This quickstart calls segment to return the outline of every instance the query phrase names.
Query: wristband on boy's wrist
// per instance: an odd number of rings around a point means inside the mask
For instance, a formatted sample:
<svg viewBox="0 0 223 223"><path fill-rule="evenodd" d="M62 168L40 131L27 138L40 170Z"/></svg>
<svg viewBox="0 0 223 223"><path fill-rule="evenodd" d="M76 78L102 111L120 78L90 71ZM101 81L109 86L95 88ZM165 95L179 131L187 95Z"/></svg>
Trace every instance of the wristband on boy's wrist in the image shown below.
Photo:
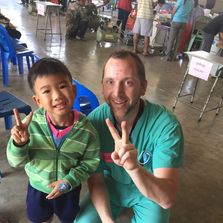
<svg viewBox="0 0 223 223"><path fill-rule="evenodd" d="M61 183L60 183L58 187L60 192L62 193L70 189L70 187L69 183L65 182Z"/></svg>

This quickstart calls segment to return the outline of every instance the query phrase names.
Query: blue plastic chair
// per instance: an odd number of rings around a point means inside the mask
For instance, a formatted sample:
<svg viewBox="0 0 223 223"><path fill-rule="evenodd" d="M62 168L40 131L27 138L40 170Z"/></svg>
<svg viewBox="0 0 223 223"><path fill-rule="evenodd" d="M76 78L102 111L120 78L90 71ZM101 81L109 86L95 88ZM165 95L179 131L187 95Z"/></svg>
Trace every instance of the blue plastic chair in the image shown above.
<svg viewBox="0 0 223 223"><path fill-rule="evenodd" d="M30 69L30 59L31 57L32 65L35 61L35 56L34 52L28 49L23 45L19 44L15 44L14 40L10 37L6 29L0 23L0 40L1 56L2 68L3 80L3 84L4 86L8 86L8 63L9 59L11 60L14 65L18 64L19 74L24 74L23 61L24 56L26 59L28 69Z"/></svg>
<svg viewBox="0 0 223 223"><path fill-rule="evenodd" d="M74 108L79 111L87 115L93 110L100 105L98 99L94 93L86 87L76 80L73 80L73 83L76 85L77 93L73 106L73 108Z"/></svg>
<svg viewBox="0 0 223 223"><path fill-rule="evenodd" d="M27 115L31 112L31 107L20 99L15 96L12 94L6 91L1 91L0 94L0 118L4 118L5 120L5 128L7 129L11 129L12 127L12 121L13 109L15 108L17 109L19 113L23 113Z"/></svg>

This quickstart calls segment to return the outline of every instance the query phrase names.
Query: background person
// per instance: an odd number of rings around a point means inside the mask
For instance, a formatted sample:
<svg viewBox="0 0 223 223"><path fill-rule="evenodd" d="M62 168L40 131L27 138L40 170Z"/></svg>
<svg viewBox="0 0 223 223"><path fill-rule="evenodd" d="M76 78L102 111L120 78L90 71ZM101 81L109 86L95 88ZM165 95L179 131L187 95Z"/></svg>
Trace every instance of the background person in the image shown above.
<svg viewBox="0 0 223 223"><path fill-rule="evenodd" d="M25 166L25 170L29 180L26 202L28 219L32 222L50 222L55 212L62 223L72 223L76 216L79 210L79 199L81 186L81 182L85 180L94 172L98 165L99 161L99 149L98 136L96 131L84 115L75 110L71 110L76 94L76 89L72 82L72 77L66 66L58 60L51 58L43 58L33 65L29 72L28 79L29 84L34 93L33 99L39 108L34 113L27 116L24 122L21 121L18 111L14 110L16 124L11 131L11 137L7 147L7 156L10 166L17 167Z"/></svg>
<svg viewBox="0 0 223 223"><path fill-rule="evenodd" d="M89 21L88 26L89 30L93 32L96 32L100 24L100 16L98 15L98 11L97 7L93 2L92 4L92 0L86 0L87 17L89 18L88 21Z"/></svg>
<svg viewBox="0 0 223 223"><path fill-rule="evenodd" d="M175 59L179 45L180 40L182 36L182 34L186 25L188 17L189 17L190 13L193 8L193 4L194 4L193 0L177 0L176 5L173 10L173 17L170 30L169 38L167 44L167 48L165 52L165 56L161 58L163 59L161 60L167 61L171 61Z"/></svg>
<svg viewBox="0 0 223 223"><path fill-rule="evenodd" d="M173 9L173 8L172 4L168 3L167 4L165 0L158 0L157 5L155 8L156 13L167 14L171 14Z"/></svg>
<svg viewBox="0 0 223 223"><path fill-rule="evenodd" d="M145 56L147 56L149 55L148 51L150 40L150 36L152 36L153 24L154 13L153 12L153 0L140 0L139 2L138 0L137 10L137 14L135 23L133 29L133 35L134 33L133 42L133 49L134 53L138 53L139 52L138 49L139 37L142 36L144 37L144 42L143 53L141 53Z"/></svg>
<svg viewBox="0 0 223 223"><path fill-rule="evenodd" d="M10 36L10 37L18 39L22 38L21 37L21 32L18 31L15 26L11 23L10 24L10 19L6 17L1 13L0 14L0 24L2 24L5 28Z"/></svg>
<svg viewBox="0 0 223 223"><path fill-rule="evenodd" d="M64 13L65 12L67 11L68 1L68 0L61 0L60 3L62 5L61 9Z"/></svg>
<svg viewBox="0 0 223 223"><path fill-rule="evenodd" d="M198 4L198 0L194 0L194 7L191 12L188 18L187 23L185 27L184 31L181 38L178 50L178 54L181 54L182 54L187 46L189 41L192 34L191 32L194 30L192 30L198 18L204 16L204 9ZM180 56L182 55L178 55Z"/></svg>
<svg viewBox="0 0 223 223"><path fill-rule="evenodd" d="M223 44L223 14L221 14L211 20L203 29L202 31L203 37L201 48L201 50L208 52L210 52L211 48L215 35L219 34L220 45L221 44Z"/></svg>
<svg viewBox="0 0 223 223"><path fill-rule="evenodd" d="M132 0L118 0L117 4L118 12L118 17L117 26L119 27L121 23L121 32L120 37L122 38L124 37L124 33L126 26L126 22L127 24L128 17L132 9Z"/></svg>
<svg viewBox="0 0 223 223"><path fill-rule="evenodd" d="M183 160L183 136L181 127L175 116L163 106L155 104L141 98L145 94L147 87L147 82L145 78L145 69L143 63L137 55L129 51L121 50L111 54L104 66L102 79L103 93L106 102L90 113L89 118L95 127L99 132L99 136L101 148L101 161L97 172L90 177L88 181L93 206L88 197L83 202L81 206L81 210L76 219L76 223L97 223L101 222L110 223L114 223L123 207L129 207L133 209L134 214L131 220L132 223L143 223L147 222L156 223L169 223L170 208L173 204L177 192L178 172L178 168L182 166Z"/></svg>
<svg viewBox="0 0 223 223"><path fill-rule="evenodd" d="M77 0L76 2L72 3L69 4L68 10L66 16L66 38L69 39L75 38L79 40L83 40L84 38L84 36L88 28L89 21L87 7L86 9L85 4L86 0Z"/></svg>

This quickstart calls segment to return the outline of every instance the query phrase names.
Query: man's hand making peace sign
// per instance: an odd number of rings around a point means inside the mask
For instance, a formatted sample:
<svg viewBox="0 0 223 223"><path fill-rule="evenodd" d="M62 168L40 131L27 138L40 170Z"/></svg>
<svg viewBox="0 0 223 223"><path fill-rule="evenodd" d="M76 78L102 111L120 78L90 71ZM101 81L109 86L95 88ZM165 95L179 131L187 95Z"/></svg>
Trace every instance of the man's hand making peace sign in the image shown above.
<svg viewBox="0 0 223 223"><path fill-rule="evenodd" d="M13 139L16 144L20 146L24 145L28 142L29 138L29 136L28 127L32 119L32 117L33 113L31 111L30 114L26 117L26 121L24 123L22 122L18 112L17 109L13 109L14 114L16 122L16 125L12 128L11 133Z"/></svg>
<svg viewBox="0 0 223 223"><path fill-rule="evenodd" d="M160 205L161 207L165 208L169 208L172 204L175 199L177 189L177 168L159 168L154 170L154 175L147 172L145 168L140 165L137 160L137 151L134 145L130 143L128 134L126 126L126 122L121 122L122 137L120 137L117 131L112 123L109 119L106 119L106 123L113 138L115 142L115 149L111 156L115 164L123 167L127 172L132 179L136 186L143 195L149 198Z"/></svg>
<svg viewBox="0 0 223 223"><path fill-rule="evenodd" d="M111 157L115 164L121 166L126 170L132 170L136 168L138 164L137 159L137 151L134 145L130 143L129 139L129 135L126 127L126 123L124 120L121 124L122 135L121 138L118 132L115 128L112 122L108 119L106 119L106 123L113 138L115 143L115 147L114 151L111 156Z"/></svg>

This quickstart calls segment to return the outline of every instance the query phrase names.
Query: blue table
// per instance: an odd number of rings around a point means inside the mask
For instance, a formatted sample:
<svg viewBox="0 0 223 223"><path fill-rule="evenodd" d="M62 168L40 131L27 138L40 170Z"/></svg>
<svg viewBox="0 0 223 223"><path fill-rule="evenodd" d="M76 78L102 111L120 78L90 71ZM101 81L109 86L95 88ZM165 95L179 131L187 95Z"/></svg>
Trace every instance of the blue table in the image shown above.
<svg viewBox="0 0 223 223"><path fill-rule="evenodd" d="M23 113L27 115L31 112L31 106L30 106L12 94L6 91L1 91L0 94L0 118L4 118L5 120L5 128L7 129L11 129L12 127L12 121L13 109L15 108L17 109L19 113Z"/></svg>

